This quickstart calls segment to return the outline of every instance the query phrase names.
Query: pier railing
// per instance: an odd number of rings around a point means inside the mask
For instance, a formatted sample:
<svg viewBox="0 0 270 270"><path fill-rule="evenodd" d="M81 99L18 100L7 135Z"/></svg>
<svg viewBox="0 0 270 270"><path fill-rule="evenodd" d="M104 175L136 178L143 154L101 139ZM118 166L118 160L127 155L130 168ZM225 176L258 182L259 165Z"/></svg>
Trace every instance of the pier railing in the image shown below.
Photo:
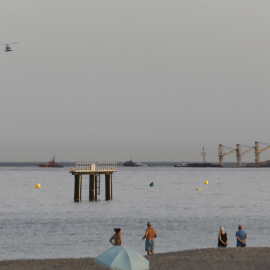
<svg viewBox="0 0 270 270"><path fill-rule="evenodd" d="M117 170L117 162L91 162L89 163L76 163L76 166L75 171L73 168L72 171L81 172L116 172Z"/></svg>

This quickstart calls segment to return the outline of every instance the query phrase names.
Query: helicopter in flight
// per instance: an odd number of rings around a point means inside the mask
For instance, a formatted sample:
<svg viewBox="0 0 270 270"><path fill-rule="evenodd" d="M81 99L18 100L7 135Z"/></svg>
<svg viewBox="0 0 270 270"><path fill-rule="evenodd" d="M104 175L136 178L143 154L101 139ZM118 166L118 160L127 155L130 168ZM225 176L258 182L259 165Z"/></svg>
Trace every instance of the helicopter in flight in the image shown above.
<svg viewBox="0 0 270 270"><path fill-rule="evenodd" d="M12 51L12 50L9 44L0 44L0 45L4 45L5 47L5 52L9 52ZM15 43L10 43L12 44L16 44L19 42L13 42Z"/></svg>

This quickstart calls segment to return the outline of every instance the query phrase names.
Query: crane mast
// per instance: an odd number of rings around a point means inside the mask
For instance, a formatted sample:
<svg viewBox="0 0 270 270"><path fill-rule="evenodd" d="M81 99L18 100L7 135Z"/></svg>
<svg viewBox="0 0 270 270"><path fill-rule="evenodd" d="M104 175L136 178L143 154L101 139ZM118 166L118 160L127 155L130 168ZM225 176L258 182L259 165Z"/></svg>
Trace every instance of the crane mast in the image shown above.
<svg viewBox="0 0 270 270"><path fill-rule="evenodd" d="M219 147L219 162L222 167L223 167L223 157L232 153L236 151L236 149L232 149L234 148L224 146L226 148L231 149L231 151L224 153L223 148L223 145L220 144Z"/></svg>
<svg viewBox="0 0 270 270"><path fill-rule="evenodd" d="M242 145L238 144L236 146L236 152L237 162L237 166L241 167L242 165L241 161L241 157L249 152L253 149L255 148L253 147L252 147L248 149L243 152L241 152L241 146ZM244 147L248 147L250 146L246 146Z"/></svg>
<svg viewBox="0 0 270 270"><path fill-rule="evenodd" d="M260 154L268 149L270 149L270 144L255 142L255 146L253 147L250 146L237 144L235 149L230 147L224 146L221 143L219 146L219 154L218 152L219 159L219 163L223 168L223 157L230 154L234 152L236 152L237 164L237 166L241 167L242 165L241 159L243 155L247 154L249 152L254 149L255 151L255 160L256 164L260 164ZM241 151L241 146L248 148L248 149L242 152ZM266 147L260 149L260 148L259 144L266 145ZM224 152L224 148L228 149L229 151L225 153ZM204 147L203 150L202 155L204 152Z"/></svg>
<svg viewBox="0 0 270 270"><path fill-rule="evenodd" d="M206 163L206 156L207 152L204 151L204 146L203 148L203 152L202 150L201 154L203 157L203 163Z"/></svg>
<svg viewBox="0 0 270 270"><path fill-rule="evenodd" d="M259 142L255 142L255 160L256 164L260 164L260 153L261 153L270 148L270 145L269 145L264 148L260 149L259 144Z"/></svg>

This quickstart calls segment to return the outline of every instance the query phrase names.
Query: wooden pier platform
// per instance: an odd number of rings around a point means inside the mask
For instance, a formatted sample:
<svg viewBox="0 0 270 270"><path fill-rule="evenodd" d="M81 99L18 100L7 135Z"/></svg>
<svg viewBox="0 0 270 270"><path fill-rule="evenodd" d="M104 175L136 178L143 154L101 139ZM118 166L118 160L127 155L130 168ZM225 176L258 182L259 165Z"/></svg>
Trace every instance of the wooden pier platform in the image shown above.
<svg viewBox="0 0 270 270"><path fill-rule="evenodd" d="M95 162L93 163L76 163L76 168L71 168L69 172L74 176L74 202L81 202L82 178L83 175L89 175L89 201L97 201L97 195L100 195L100 175L103 174L105 175L105 200L112 200L112 174L117 171L117 162Z"/></svg>

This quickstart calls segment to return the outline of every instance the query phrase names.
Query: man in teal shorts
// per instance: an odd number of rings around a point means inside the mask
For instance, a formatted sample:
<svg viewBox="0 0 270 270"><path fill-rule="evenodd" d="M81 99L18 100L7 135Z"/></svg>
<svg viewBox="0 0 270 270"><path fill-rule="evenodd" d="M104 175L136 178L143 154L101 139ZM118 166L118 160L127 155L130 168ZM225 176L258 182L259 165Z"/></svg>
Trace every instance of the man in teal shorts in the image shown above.
<svg viewBox="0 0 270 270"><path fill-rule="evenodd" d="M148 222L147 225L148 229L147 227L144 237L142 239L143 241L146 237L145 247L145 251L147 251L147 255L155 254L154 253L154 238L158 237L157 236L157 234L154 228L152 228L151 222Z"/></svg>

